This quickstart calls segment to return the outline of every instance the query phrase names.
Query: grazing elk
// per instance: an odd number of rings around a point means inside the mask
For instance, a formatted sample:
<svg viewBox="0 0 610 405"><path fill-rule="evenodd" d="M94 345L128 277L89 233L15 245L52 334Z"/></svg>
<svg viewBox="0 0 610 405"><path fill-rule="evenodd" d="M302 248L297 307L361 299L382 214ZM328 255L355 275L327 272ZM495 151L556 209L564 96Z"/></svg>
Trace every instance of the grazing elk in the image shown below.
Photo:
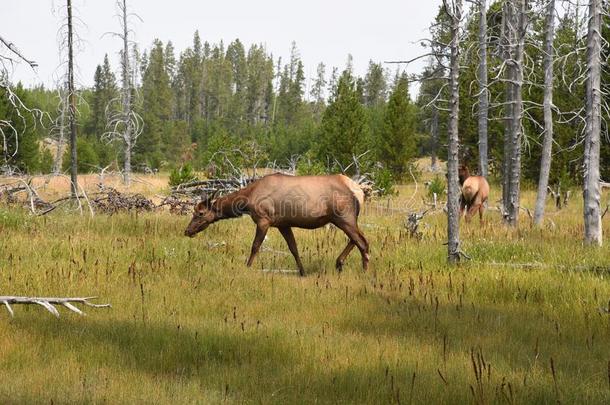
<svg viewBox="0 0 610 405"><path fill-rule="evenodd" d="M483 223L483 214L490 190L487 180L482 176L470 176L469 170L466 165L460 165L458 169L459 182L461 187L460 208L460 217L463 213L464 209L467 209L466 216L466 221L469 222L473 215L478 211L480 220Z"/></svg>
<svg viewBox="0 0 610 405"><path fill-rule="evenodd" d="M311 229L319 228L329 223L334 224L348 236L349 242L336 261L336 268L340 271L346 258L355 246L360 250L364 270L368 269L369 255L369 244L357 225L357 219L364 200L364 194L359 185L344 175L310 176L293 176L281 174L272 174L264 177L235 192L215 199L207 198L197 204L191 221L185 231L186 236L193 237L213 223L219 220L238 217L246 214L251 216L256 225L256 232L247 264L250 267L270 227L278 228L296 261L300 275L304 276L304 269L300 259L292 227Z"/></svg>

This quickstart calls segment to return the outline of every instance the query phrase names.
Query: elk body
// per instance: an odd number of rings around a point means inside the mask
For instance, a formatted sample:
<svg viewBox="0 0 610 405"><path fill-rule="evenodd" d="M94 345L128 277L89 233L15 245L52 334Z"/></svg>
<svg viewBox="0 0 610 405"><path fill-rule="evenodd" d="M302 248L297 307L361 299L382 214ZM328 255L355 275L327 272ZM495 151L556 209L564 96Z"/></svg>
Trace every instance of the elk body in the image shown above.
<svg viewBox="0 0 610 405"><path fill-rule="evenodd" d="M312 176L293 176L281 174L272 174L264 177L233 193L214 199L205 199L196 205L192 219L185 231L186 236L193 237L213 223L219 220L249 215L256 224L256 232L247 265L251 266L270 227L276 227L285 239L298 267L300 275L304 276L304 269L300 259L292 228L317 229L331 222L348 236L349 242L336 261L336 268L340 271L346 258L355 246L361 251L363 270L368 269L369 255L369 244L357 225L357 219L364 200L364 193L357 183L342 175Z"/></svg>
<svg viewBox="0 0 610 405"><path fill-rule="evenodd" d="M480 220L482 223L485 204L488 199L490 187L484 176L470 176L468 167L464 165L460 165L458 172L461 189L460 208L460 217L466 208L466 221L469 222L472 217L478 210Z"/></svg>

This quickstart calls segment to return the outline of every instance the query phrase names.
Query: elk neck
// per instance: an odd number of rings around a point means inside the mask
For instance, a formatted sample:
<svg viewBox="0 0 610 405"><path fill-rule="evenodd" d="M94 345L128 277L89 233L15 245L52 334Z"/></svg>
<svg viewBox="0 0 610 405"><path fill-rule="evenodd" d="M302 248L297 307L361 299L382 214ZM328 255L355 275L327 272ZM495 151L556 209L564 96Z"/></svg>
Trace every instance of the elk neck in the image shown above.
<svg viewBox="0 0 610 405"><path fill-rule="evenodd" d="M246 189L242 189L216 199L212 204L212 209L216 215L216 220L236 218L248 213L248 206L250 192L247 187Z"/></svg>

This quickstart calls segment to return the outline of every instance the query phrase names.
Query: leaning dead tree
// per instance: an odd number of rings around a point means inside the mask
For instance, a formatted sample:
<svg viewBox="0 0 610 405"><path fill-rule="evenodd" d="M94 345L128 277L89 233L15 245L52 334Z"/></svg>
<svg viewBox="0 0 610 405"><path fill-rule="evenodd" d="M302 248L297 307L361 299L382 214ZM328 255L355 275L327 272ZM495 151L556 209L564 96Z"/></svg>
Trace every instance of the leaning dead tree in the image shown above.
<svg viewBox="0 0 610 405"><path fill-rule="evenodd" d="M601 36L603 11L602 4L603 0L589 0L589 6L587 44L587 70L586 93L586 122L583 166L584 166L583 196L584 204L584 238L586 244L602 246L601 197L600 174L601 111L601 72L602 68L601 51L603 40Z"/></svg>
<svg viewBox="0 0 610 405"><path fill-rule="evenodd" d="M14 311L11 305L37 305L41 306L58 318L60 314L55 305L62 306L80 315L84 315L86 314L73 304L81 304L89 307L98 308L105 308L112 306L109 304L94 304L89 301L98 297L68 298L56 298L34 297L2 296L0 296L0 303L4 305L12 317L14 317Z"/></svg>
<svg viewBox="0 0 610 405"><path fill-rule="evenodd" d="M119 12L118 16L120 20L121 32L111 34L121 39L123 46L121 53L121 77L122 85L121 89L120 100L113 100L111 104L120 101L121 107L115 112L110 114L108 121L109 130L103 137L109 140L119 140L123 145L124 162L123 171L124 181L127 186L130 186L132 169L131 162L134 148L137 140L143 129L143 120L136 112L134 107L133 96L135 93L135 70L131 68L130 53L130 46L132 43L130 40L129 16L138 16L128 12L127 4L127 0L118 0L117 5ZM107 106L107 111L112 111L112 108L108 108Z"/></svg>
<svg viewBox="0 0 610 405"><path fill-rule="evenodd" d="M553 72L554 62L554 48L553 44L555 31L555 0L547 0L545 23L544 67L544 98L543 103L544 125L544 137L542 149L541 164L536 203L533 221L535 225L540 225L543 219L551 164L551 158L553 139L553 94L554 76Z"/></svg>
<svg viewBox="0 0 610 405"><path fill-rule="evenodd" d="M450 19L451 29L451 37L450 48L451 52L449 73L450 77L449 83L450 95L449 105L450 109L449 117L447 175L448 183L447 207L448 229L448 259L450 263L454 263L459 262L460 258L459 239L459 199L461 194L459 185L458 170L459 138L458 130L459 108L459 71L460 41L460 27L462 19L462 0L443 0L444 9Z"/></svg>

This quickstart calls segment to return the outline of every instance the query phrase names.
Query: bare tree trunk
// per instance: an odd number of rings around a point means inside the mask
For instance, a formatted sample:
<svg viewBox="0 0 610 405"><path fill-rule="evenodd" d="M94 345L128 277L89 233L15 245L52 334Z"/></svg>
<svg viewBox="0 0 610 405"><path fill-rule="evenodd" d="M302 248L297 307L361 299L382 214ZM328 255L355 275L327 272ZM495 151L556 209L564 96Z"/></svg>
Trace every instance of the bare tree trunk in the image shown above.
<svg viewBox="0 0 610 405"><path fill-rule="evenodd" d="M511 119L513 107L512 101L513 85L508 80L505 84L505 105L503 113L504 123L503 151L502 170L502 217L505 222L507 219L507 208L509 204L510 186L510 159L512 152L510 137L512 133L512 121ZM509 26L511 18L511 6L507 0L503 5L502 20L502 33L501 37L502 45L502 56L505 61L509 60L511 56L510 49L510 45L512 41L511 32ZM507 67L505 75L509 78L511 69Z"/></svg>
<svg viewBox="0 0 610 405"><path fill-rule="evenodd" d="M431 171L434 172L438 171L437 164L437 159L439 139L439 110L434 105L432 108L432 116L431 131L432 135L431 156Z"/></svg>
<svg viewBox="0 0 610 405"><path fill-rule="evenodd" d="M535 225L541 225L544 215L551 162L552 146L554 133L553 132L553 115L552 111L553 99L553 84L554 80L553 71L554 47L553 46L554 34L555 0L548 0L546 15L546 30L545 45L544 68L545 73L543 110L544 114L544 136L541 160L541 166L538 186L537 197L533 221Z"/></svg>
<svg viewBox="0 0 610 405"><path fill-rule="evenodd" d="M76 102L74 82L74 68L73 45L73 32L72 9L72 0L67 0L68 28L68 86L69 108L70 141L71 151L71 194L73 198L76 198L78 194L77 183L78 179L77 174L77 148L76 141L77 137L76 126Z"/></svg>
<svg viewBox="0 0 610 405"><path fill-rule="evenodd" d="M511 96L510 136L508 137L510 142L510 153L508 163L508 191L507 195L508 203L506 207L506 222L512 226L517 226L520 206L521 149L522 131L523 101L522 96L523 74L524 43L526 32L526 0L511 0L508 6L511 10L508 24L512 33L508 35L510 39L511 57L507 66L509 77L508 87L512 87Z"/></svg>
<svg viewBox="0 0 610 405"><path fill-rule="evenodd" d="M488 177L488 121L489 99L487 87L488 85L487 59L487 0L479 0L479 16L480 20L479 25L479 59L480 57L478 77L480 94L479 95L478 128L479 134L479 164L481 176Z"/></svg>
<svg viewBox="0 0 610 405"><path fill-rule="evenodd" d="M585 137L583 194L584 204L584 223L585 227L584 238L586 244L602 246L602 229L600 200L601 196L600 179L600 143L601 121L601 52L602 0L589 0L589 20L587 40L587 67L588 73L586 91L586 132Z"/></svg>
<svg viewBox="0 0 610 405"><path fill-rule="evenodd" d="M462 16L462 0L454 0L452 10L450 10L448 5L445 1L445 8L451 19L451 34L452 32L450 47L451 51L450 68L450 113L449 117L447 174L448 180L448 199L447 203L448 221L448 260L451 264L460 261L459 240L459 200L460 194L458 174L458 164L459 142L458 126L459 110L459 66L460 24Z"/></svg>
<svg viewBox="0 0 610 405"><path fill-rule="evenodd" d="M56 154L53 165L53 173L57 175L62 172L63 162L63 158L65 139L65 129L66 111L68 107L66 96L66 88L62 86L59 91L60 97L60 106L59 129L58 137L57 141Z"/></svg>
<svg viewBox="0 0 610 405"><path fill-rule="evenodd" d="M123 49L121 65L122 69L122 102L124 126L125 133L123 134L125 151L124 152L124 181L127 186L130 186L131 172L132 138L132 125L131 117L132 113L131 92L131 86L129 60L128 24L127 20L128 16L126 0L123 0L122 16L123 22Z"/></svg>

